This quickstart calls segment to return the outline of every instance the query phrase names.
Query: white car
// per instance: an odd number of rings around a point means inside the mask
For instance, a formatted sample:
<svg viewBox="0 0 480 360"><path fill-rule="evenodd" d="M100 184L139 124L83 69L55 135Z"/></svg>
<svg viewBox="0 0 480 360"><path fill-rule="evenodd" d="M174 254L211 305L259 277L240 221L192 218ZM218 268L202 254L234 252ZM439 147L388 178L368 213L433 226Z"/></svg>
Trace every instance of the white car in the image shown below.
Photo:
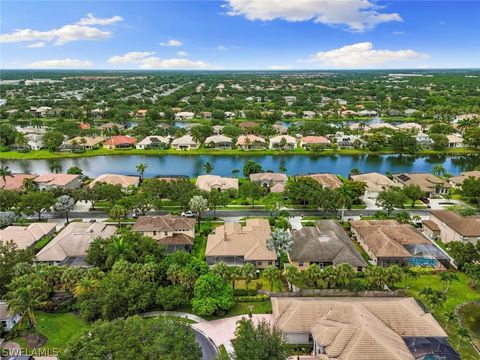
<svg viewBox="0 0 480 360"><path fill-rule="evenodd" d="M191 211L185 211L187 212L182 212L181 215L183 217L191 218L195 217L195 213Z"/></svg>

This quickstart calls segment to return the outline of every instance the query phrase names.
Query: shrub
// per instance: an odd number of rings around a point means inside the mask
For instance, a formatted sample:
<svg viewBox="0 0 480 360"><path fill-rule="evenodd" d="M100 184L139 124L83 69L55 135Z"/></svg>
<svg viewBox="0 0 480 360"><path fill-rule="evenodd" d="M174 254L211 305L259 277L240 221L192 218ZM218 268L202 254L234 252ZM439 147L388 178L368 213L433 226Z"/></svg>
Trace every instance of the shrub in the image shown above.
<svg viewBox="0 0 480 360"><path fill-rule="evenodd" d="M156 303L160 306L165 310L170 310L184 306L188 303L187 297L184 290L182 286L178 285L170 285L172 286L161 287L157 290L156 299Z"/></svg>
<svg viewBox="0 0 480 360"><path fill-rule="evenodd" d="M258 302L267 301L270 299L268 295L262 294L257 294L259 295L249 296L240 296L235 298L236 301L239 302Z"/></svg>

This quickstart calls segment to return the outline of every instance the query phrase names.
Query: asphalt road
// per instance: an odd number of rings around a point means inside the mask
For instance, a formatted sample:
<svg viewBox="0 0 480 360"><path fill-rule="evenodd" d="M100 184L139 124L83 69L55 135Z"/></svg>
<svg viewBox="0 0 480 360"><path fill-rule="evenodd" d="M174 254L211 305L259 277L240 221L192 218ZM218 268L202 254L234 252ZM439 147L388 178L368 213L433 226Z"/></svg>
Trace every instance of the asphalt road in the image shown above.
<svg viewBox="0 0 480 360"><path fill-rule="evenodd" d="M192 328L195 334L195 338L197 342L200 346L202 351L202 360L212 360L217 356L217 352L216 348L210 340L203 334L197 330L193 328Z"/></svg>

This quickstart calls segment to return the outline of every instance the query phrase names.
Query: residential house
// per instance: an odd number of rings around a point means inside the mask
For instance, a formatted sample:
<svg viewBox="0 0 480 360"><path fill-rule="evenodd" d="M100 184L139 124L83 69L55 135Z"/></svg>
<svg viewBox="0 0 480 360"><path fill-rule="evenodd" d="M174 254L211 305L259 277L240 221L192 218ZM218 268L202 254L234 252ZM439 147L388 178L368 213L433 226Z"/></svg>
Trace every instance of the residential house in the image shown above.
<svg viewBox="0 0 480 360"><path fill-rule="evenodd" d="M272 127L277 134L287 134L288 132L288 128L285 126L281 124L274 124Z"/></svg>
<svg viewBox="0 0 480 360"><path fill-rule="evenodd" d="M410 109L406 109L404 112L404 115L409 116L411 116L418 112L418 110L417 109L413 109L409 108Z"/></svg>
<svg viewBox="0 0 480 360"><path fill-rule="evenodd" d="M287 118L292 118L297 116L295 112L289 111L282 111L282 117Z"/></svg>
<svg viewBox="0 0 480 360"><path fill-rule="evenodd" d="M9 226L5 228L0 230L0 242L7 243L5 242L11 241L20 249L24 249L28 248L33 245L44 237L52 235L55 231L57 223L32 223L27 226Z"/></svg>
<svg viewBox="0 0 480 360"><path fill-rule="evenodd" d="M312 264L318 265L322 269L327 266L345 263L350 264L356 271L361 271L368 265L357 250L349 237L338 221L332 220L319 220L315 222L315 226L309 226L296 230L292 230L293 245L291 249L288 253L289 262L300 270L305 270Z"/></svg>
<svg viewBox="0 0 480 360"><path fill-rule="evenodd" d="M462 136L458 134L449 134L448 136L447 134L448 143L448 147L451 148L455 148L464 147L464 141Z"/></svg>
<svg viewBox="0 0 480 360"><path fill-rule="evenodd" d="M354 123L348 126L350 130L355 131L363 131L368 132L370 129L370 127L363 122L358 122L360 123ZM343 133L340 134L344 135Z"/></svg>
<svg viewBox="0 0 480 360"><path fill-rule="evenodd" d="M330 146L330 140L322 136L305 136L300 139L300 145L302 148L307 149L314 147L321 148L326 148Z"/></svg>
<svg viewBox="0 0 480 360"><path fill-rule="evenodd" d="M352 134L347 135L342 132L337 132L334 137L334 143L340 148L345 148L360 147L360 148L366 145L366 141L364 140L360 137L356 135L350 135Z"/></svg>
<svg viewBox="0 0 480 360"><path fill-rule="evenodd" d="M441 251L419 231L409 224L402 224L395 220L353 220L351 223L351 228L354 239L358 242L370 257L371 261L374 265L387 267L395 264L401 266L421 266L432 267L438 269L442 269L449 266L450 261L447 255Z"/></svg>
<svg viewBox="0 0 480 360"><path fill-rule="evenodd" d="M124 125L110 122L108 122L97 127L98 130L102 132L111 132L121 130L125 128L125 126Z"/></svg>
<svg viewBox="0 0 480 360"><path fill-rule="evenodd" d="M48 174L44 174L37 177L33 180L36 183L40 190L53 189L53 188L66 189L79 189L82 185L82 176L77 174L55 174L52 173Z"/></svg>
<svg viewBox="0 0 480 360"><path fill-rule="evenodd" d="M392 177L396 183L404 185L416 185L420 187L425 196L430 197L437 195L443 195L447 194L449 190L452 186L449 182L429 173L404 173L400 174L396 174Z"/></svg>
<svg viewBox="0 0 480 360"><path fill-rule="evenodd" d="M212 112L208 111L205 111L201 113L202 117L205 119L211 119L212 117Z"/></svg>
<svg viewBox="0 0 480 360"><path fill-rule="evenodd" d="M71 139L64 142L61 147L63 149L70 149L70 150L76 147L85 149L86 150L96 149L100 147L100 146L105 140L105 138L101 136L91 137L78 136L76 137Z"/></svg>
<svg viewBox="0 0 480 360"><path fill-rule="evenodd" d="M185 135L181 137L173 140L171 144L171 147L177 150L186 150L197 149L199 146L197 142L195 142L195 141L191 135Z"/></svg>
<svg viewBox="0 0 480 360"><path fill-rule="evenodd" d="M164 148L168 147L168 146L170 142L169 138L161 136L148 136L136 144L136 149L153 149Z"/></svg>
<svg viewBox="0 0 480 360"><path fill-rule="evenodd" d="M314 119L316 115L317 114L313 111L303 111L302 113L302 117L305 119Z"/></svg>
<svg viewBox="0 0 480 360"><path fill-rule="evenodd" d="M449 178L449 181L452 186L457 187L461 187L461 186L466 179L471 177L473 178L480 179L480 172L479 170L476 170L472 171L462 172L460 175Z"/></svg>
<svg viewBox="0 0 480 360"><path fill-rule="evenodd" d="M13 174L10 176L5 176L5 182L3 178L3 177L0 176L0 189L7 190L17 191L21 191L24 190L24 183L26 179L33 179L37 176L36 175L26 174Z"/></svg>
<svg viewBox="0 0 480 360"><path fill-rule="evenodd" d="M225 126L221 125L215 125L212 127L214 134L218 135L221 134L222 134L223 130Z"/></svg>
<svg viewBox="0 0 480 360"><path fill-rule="evenodd" d="M422 126L416 123L408 122L406 123L402 123L398 125L397 124L397 129L401 130L412 131L417 132L422 130Z"/></svg>
<svg viewBox="0 0 480 360"><path fill-rule="evenodd" d="M16 314L11 311L8 309L8 305L6 301L0 300L0 327L3 331L7 332L11 331L14 326L19 322L21 318L21 314Z"/></svg>
<svg viewBox="0 0 480 360"><path fill-rule="evenodd" d="M205 142L205 146L208 147L212 147L218 149L231 149L232 145L232 138L222 135L214 135L207 138L206 138Z"/></svg>
<svg viewBox="0 0 480 360"><path fill-rule="evenodd" d="M416 136L415 138L418 145L424 147L430 147L433 143L433 141L427 133L419 132Z"/></svg>
<svg viewBox="0 0 480 360"><path fill-rule="evenodd" d="M297 100L296 96L285 96L283 97L285 101L289 106L293 104Z"/></svg>
<svg viewBox="0 0 480 360"><path fill-rule="evenodd" d="M336 189L342 186L342 181L337 177L339 176L329 173L318 173L316 174L312 174L301 176L304 177L309 177L315 180L322 185L323 188L327 188Z"/></svg>
<svg viewBox="0 0 480 360"><path fill-rule="evenodd" d="M117 136L113 136L104 142L103 147L106 149L128 149L134 147L137 142L138 141L134 138L129 136L123 135L115 135Z"/></svg>
<svg viewBox="0 0 480 360"><path fill-rule="evenodd" d="M185 251L190 252L194 244L195 232L195 219L172 215L166 215L162 216L143 216L139 217L133 226L131 231L139 232L143 235L150 237L156 240L161 244L166 246L167 253L172 253L176 251Z"/></svg>
<svg viewBox="0 0 480 360"><path fill-rule="evenodd" d="M254 129L259 127L259 124L255 122L251 121L244 121L239 124L239 126L244 132L248 133L252 131Z"/></svg>
<svg viewBox="0 0 480 360"><path fill-rule="evenodd" d="M261 137L251 134L249 135L240 135L237 140L236 146L240 149L244 150L259 149L264 148L266 145L266 140Z"/></svg>
<svg viewBox="0 0 480 360"><path fill-rule="evenodd" d="M377 172L368 173L355 175L350 175L351 180L362 182L366 184L365 194L364 195L366 198L375 199L378 197L379 193L398 185L393 181L386 176Z"/></svg>
<svg viewBox="0 0 480 360"><path fill-rule="evenodd" d="M91 243L98 238L106 239L114 235L117 229L116 226L98 222L93 223L79 222L73 222L69 224L58 234L43 248L36 254L36 261L53 265L82 266L86 266L84 259Z"/></svg>
<svg viewBox="0 0 480 360"><path fill-rule="evenodd" d="M234 190L238 191L239 183L237 178L233 178L223 177L216 175L201 175L197 177L196 186L201 190L209 192L213 190L221 191Z"/></svg>
<svg viewBox="0 0 480 360"><path fill-rule="evenodd" d="M270 149L296 149L297 145L297 141L295 137L288 135L279 135L269 139L270 146L269 144Z"/></svg>
<svg viewBox="0 0 480 360"><path fill-rule="evenodd" d="M16 130L24 135L27 141L27 145L28 145L30 149L35 151L40 150L44 147L43 140L43 135L45 134L46 130L45 128L41 127L29 127L31 126L23 127L18 126L17 125Z"/></svg>
<svg viewBox="0 0 480 360"><path fill-rule="evenodd" d="M368 117L376 116L378 115L377 111L364 109L364 110L359 111L358 114L359 116Z"/></svg>
<svg viewBox="0 0 480 360"><path fill-rule="evenodd" d="M284 187L288 180L287 175L282 173L257 173L255 174L250 174L249 178L251 182L259 183L262 186L271 190L274 187L278 185ZM280 190L276 192L281 192Z"/></svg>
<svg viewBox="0 0 480 360"><path fill-rule="evenodd" d="M429 235L434 238L436 234L441 241L446 243L454 241L469 242L476 244L480 241L480 216L462 216L453 211L447 210L431 210L429 221L436 225L430 226L431 223L423 224L430 228L438 227L438 234L431 232Z"/></svg>
<svg viewBox="0 0 480 360"><path fill-rule="evenodd" d="M284 339L288 344L313 346L313 355L308 359L329 360L339 359L346 360L375 360L386 359L407 360L432 358L439 359L460 360L460 357L448 342L448 336L432 315L424 310L414 298L396 297L271 297L273 322L283 334Z"/></svg>
<svg viewBox="0 0 480 360"><path fill-rule="evenodd" d="M216 228L208 237L206 251L206 260L209 265L213 265L219 262L223 262L228 265L242 265L245 263L252 263L259 269L263 269L269 266L274 265L277 259L275 252L268 250L266 244L271 232L269 221L266 219L247 219L244 226L237 222L229 222Z"/></svg>
<svg viewBox="0 0 480 360"><path fill-rule="evenodd" d="M398 130L396 127L388 123L378 122L380 123L374 123L369 125L369 130L384 129Z"/></svg>
<svg viewBox="0 0 480 360"><path fill-rule="evenodd" d="M113 185L117 185L121 186L122 190L126 191L133 187L138 187L140 180L140 176L132 176L116 174L104 174L99 176L93 181L89 185L90 188L94 187L98 183L104 183Z"/></svg>
<svg viewBox="0 0 480 360"><path fill-rule="evenodd" d="M236 114L233 112L229 111L225 111L225 119L232 119L236 117Z"/></svg>
<svg viewBox="0 0 480 360"><path fill-rule="evenodd" d="M149 111L145 109L141 109L137 111L136 110L135 116L138 118L143 118L141 119L145 118L148 112Z"/></svg>
<svg viewBox="0 0 480 360"><path fill-rule="evenodd" d="M181 111L182 112L177 112L175 115L175 120L188 120L193 119L195 114L193 112Z"/></svg>
<svg viewBox="0 0 480 360"><path fill-rule="evenodd" d="M97 118L102 118L105 111L105 110L97 108L92 110L91 111L90 113L92 117Z"/></svg>

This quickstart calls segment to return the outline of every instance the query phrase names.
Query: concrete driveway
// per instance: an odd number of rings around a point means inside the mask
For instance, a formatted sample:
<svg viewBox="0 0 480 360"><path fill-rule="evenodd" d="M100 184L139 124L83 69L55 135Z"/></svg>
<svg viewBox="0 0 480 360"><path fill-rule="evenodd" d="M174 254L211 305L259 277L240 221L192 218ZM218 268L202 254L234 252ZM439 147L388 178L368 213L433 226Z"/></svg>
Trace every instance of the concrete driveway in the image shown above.
<svg viewBox="0 0 480 360"><path fill-rule="evenodd" d="M230 341L235 337L236 323L241 319L248 316L242 315L238 316L193 324L192 327L202 332L206 336L211 339L217 348L223 344L229 353L234 352ZM274 321L271 314L259 314L252 316L253 322L256 324L262 320L270 322Z"/></svg>

